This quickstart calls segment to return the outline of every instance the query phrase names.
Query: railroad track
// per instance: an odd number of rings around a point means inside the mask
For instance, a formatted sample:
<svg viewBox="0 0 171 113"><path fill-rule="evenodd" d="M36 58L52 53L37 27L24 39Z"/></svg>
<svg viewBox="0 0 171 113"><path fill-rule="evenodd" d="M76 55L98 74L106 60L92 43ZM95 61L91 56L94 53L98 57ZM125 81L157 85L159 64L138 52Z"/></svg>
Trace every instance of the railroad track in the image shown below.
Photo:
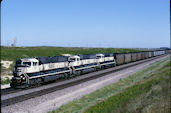
<svg viewBox="0 0 171 113"><path fill-rule="evenodd" d="M90 76L88 75L90 74L85 75L81 78L74 81L69 82L62 84L51 87L46 89L42 89L38 91L33 92L22 95L21 95L14 97L2 100L1 101L1 107L9 106L10 105L20 102L33 98L44 95L50 93L54 92L58 90L63 90L61 89L67 88L72 86L77 85L84 82L98 78L109 74L114 72L128 68L132 66L133 66L144 63L145 62L146 62L162 57L167 55L162 55L160 56L154 57L147 59L142 60L135 62L130 63L119 66L118 66L104 70L96 72ZM16 91L22 91L20 90L22 89L18 90ZM12 89L11 92L13 92ZM9 91L10 93L10 88Z"/></svg>
<svg viewBox="0 0 171 113"><path fill-rule="evenodd" d="M6 95L11 93L15 93L19 91L21 91L21 89L16 89L9 87L10 88L1 89L1 95Z"/></svg>
<svg viewBox="0 0 171 113"><path fill-rule="evenodd" d="M33 88L37 88L42 86L45 85L50 84L48 83L62 82L66 80L67 79L62 79L58 80L54 81L56 82L53 81L41 84L41 85L40 84L38 85L31 86L27 88L19 89L20 88L16 89L18 88L14 88L8 87L10 88L1 89L1 96L10 94L15 93L22 91L25 91Z"/></svg>

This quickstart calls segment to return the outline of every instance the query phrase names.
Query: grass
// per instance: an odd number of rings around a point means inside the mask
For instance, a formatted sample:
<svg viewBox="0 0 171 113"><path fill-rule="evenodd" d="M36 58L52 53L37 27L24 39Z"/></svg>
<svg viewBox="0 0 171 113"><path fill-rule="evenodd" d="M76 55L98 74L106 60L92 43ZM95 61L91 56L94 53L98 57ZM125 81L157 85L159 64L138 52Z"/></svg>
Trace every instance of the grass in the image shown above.
<svg viewBox="0 0 171 113"><path fill-rule="evenodd" d="M33 57L42 56L53 56L65 54L87 54L104 53L114 53L133 52L137 52L140 50L130 49L125 49L109 48L84 48L68 47L37 47L6 47L2 46L1 49L1 59L5 60L9 60L14 61L19 58Z"/></svg>
<svg viewBox="0 0 171 113"><path fill-rule="evenodd" d="M169 101L168 101L164 98L168 98L169 100L169 72L167 68L167 72L164 68L161 68L165 70L161 70L156 73L155 74L155 78L154 76L147 80L128 88L122 92L116 95L112 96L105 100L87 109L84 113L127 113L125 112L132 113L142 113L140 112L149 113L154 112L155 109L156 113L160 111L164 111L169 113ZM168 105L167 106L163 106L164 108L161 107L161 103L158 103L165 99L164 105ZM153 101L156 100L156 102ZM148 107L148 111L147 109Z"/></svg>
<svg viewBox="0 0 171 113"><path fill-rule="evenodd" d="M5 84L9 84L10 82L10 80L7 76L5 80L1 80L1 84L4 85Z"/></svg>
<svg viewBox="0 0 171 113"><path fill-rule="evenodd" d="M121 109L129 100L134 98L143 93L147 93L149 89L150 90L152 86L152 84L155 84L159 81L157 80L152 80L143 84L141 84L135 85L116 95L112 96L106 100L102 102L98 103L98 104L91 107L87 110L86 109L85 113L111 113L116 109L120 108ZM121 111L120 109L119 111Z"/></svg>
<svg viewBox="0 0 171 113"><path fill-rule="evenodd" d="M169 76L170 70L169 58L165 59L165 60L155 63L148 68L134 74L128 77L129 78L122 79L118 82L114 84L107 86L96 91L77 100L72 101L67 104L63 105L59 108L55 110L48 113L79 113L83 112L88 113L120 113L118 112L123 113L130 112L128 113L143 112L150 112L158 108L157 110L163 110L167 109L168 105L169 95L168 91L169 87ZM161 104L157 102L163 102L164 107L161 109L160 105ZM153 97L155 97L159 99L159 100L154 101ZM159 92L161 93L154 93L155 91ZM158 98L164 95L163 98ZM160 87L160 90L158 90L158 87ZM149 98L153 98L150 101ZM148 104L146 106L146 103L150 103ZM162 101L165 100L167 101ZM154 106L149 106L152 105Z"/></svg>

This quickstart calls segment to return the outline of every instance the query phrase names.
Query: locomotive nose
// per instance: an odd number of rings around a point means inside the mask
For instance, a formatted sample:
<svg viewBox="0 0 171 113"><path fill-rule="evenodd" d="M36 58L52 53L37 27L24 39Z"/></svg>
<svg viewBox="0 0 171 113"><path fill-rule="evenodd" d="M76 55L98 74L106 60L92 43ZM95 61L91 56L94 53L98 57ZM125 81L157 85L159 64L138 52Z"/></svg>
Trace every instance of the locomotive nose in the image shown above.
<svg viewBox="0 0 171 113"><path fill-rule="evenodd" d="M19 67L16 71L18 76L20 76L22 73L22 69L20 68Z"/></svg>
<svg viewBox="0 0 171 113"><path fill-rule="evenodd" d="M21 76L25 71L25 68L21 67L23 68L19 67L17 68L15 68L14 72L13 70L13 74L17 76Z"/></svg>
<svg viewBox="0 0 171 113"><path fill-rule="evenodd" d="M11 79L10 86L14 88L19 84L21 83L21 77L14 77Z"/></svg>
<svg viewBox="0 0 171 113"><path fill-rule="evenodd" d="M20 83L21 82L21 78L19 77L13 77L11 81L14 83Z"/></svg>

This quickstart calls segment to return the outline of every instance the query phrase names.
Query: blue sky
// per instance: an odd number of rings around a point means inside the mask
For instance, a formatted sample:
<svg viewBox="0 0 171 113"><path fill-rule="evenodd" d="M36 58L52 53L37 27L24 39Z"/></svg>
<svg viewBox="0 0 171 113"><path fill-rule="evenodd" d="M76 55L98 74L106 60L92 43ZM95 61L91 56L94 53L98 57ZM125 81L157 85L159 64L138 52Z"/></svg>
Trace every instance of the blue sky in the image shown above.
<svg viewBox="0 0 171 113"><path fill-rule="evenodd" d="M169 0L3 0L1 4L1 44L4 45L10 44L13 42L13 38L16 37L18 46L54 46L95 47L105 47L126 48L143 47L148 48L165 47L169 47L170 37L170 31Z"/></svg>

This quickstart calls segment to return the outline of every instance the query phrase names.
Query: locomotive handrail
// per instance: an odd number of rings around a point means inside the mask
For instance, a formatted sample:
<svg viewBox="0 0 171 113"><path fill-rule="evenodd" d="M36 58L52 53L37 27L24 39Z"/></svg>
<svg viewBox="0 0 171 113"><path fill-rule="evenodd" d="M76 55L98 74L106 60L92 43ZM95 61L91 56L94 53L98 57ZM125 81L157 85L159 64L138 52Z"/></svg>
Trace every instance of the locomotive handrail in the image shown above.
<svg viewBox="0 0 171 113"><path fill-rule="evenodd" d="M26 73L22 74L25 76L26 80L26 84L29 85L29 77Z"/></svg>

